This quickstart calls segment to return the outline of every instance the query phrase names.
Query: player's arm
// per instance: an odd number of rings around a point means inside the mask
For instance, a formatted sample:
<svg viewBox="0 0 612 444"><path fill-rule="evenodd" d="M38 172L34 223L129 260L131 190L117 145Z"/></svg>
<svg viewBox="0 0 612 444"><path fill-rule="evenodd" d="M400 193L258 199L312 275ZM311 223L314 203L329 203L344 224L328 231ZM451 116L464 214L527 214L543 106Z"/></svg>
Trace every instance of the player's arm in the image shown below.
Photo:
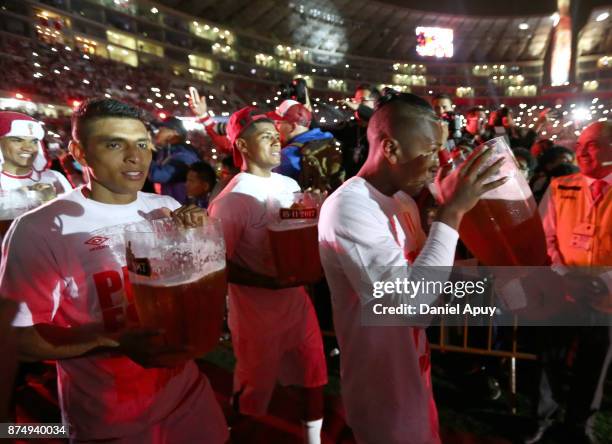
<svg viewBox="0 0 612 444"><path fill-rule="evenodd" d="M13 324L18 353L21 360L30 361L49 359L61 359L79 356L101 346L117 346L116 342L100 336L84 328L66 328L53 325L54 318L60 306L65 286L54 251L40 231L40 227L32 226L36 223L25 219L19 219L10 229L5 240L0 279L0 297L16 300L20 303Z"/></svg>
<svg viewBox="0 0 612 444"><path fill-rule="evenodd" d="M14 328L19 360L29 362L51 359L53 360L77 357L93 351L101 347L116 347L120 344L113 339L91 332L84 328L68 328L60 327L50 324L37 324L27 327L18 327Z"/></svg>

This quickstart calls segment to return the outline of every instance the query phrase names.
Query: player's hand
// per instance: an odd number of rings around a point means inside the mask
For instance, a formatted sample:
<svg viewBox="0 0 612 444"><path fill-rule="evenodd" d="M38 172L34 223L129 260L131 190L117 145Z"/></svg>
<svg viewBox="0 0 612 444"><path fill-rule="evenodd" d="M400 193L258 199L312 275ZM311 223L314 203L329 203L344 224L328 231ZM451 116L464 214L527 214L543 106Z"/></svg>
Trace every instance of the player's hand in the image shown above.
<svg viewBox="0 0 612 444"><path fill-rule="evenodd" d="M145 368L170 368L175 367L184 363L192 358L193 349L187 346L177 346L165 345L163 339L163 331L154 329L136 329L125 331L119 336L118 341L119 345L118 350L127 356L133 361Z"/></svg>
<svg viewBox="0 0 612 444"><path fill-rule="evenodd" d="M184 205L174 211L167 208L161 208L164 215L173 219L174 222L178 225L185 228L193 228L202 226L207 216L206 210L192 204Z"/></svg>
<svg viewBox="0 0 612 444"><path fill-rule="evenodd" d="M447 189L445 193L448 197L438 211L438 220L439 220L456 229L463 215L474 207L484 193L499 187L508 181L509 177L503 177L492 181L491 178L498 173L502 165L504 159L500 158L482 171L479 171L484 163L490 158L493 152L487 145L474 151L460 167L456 181L444 184L453 188ZM442 168L439 174L442 176L449 171L447 168Z"/></svg>

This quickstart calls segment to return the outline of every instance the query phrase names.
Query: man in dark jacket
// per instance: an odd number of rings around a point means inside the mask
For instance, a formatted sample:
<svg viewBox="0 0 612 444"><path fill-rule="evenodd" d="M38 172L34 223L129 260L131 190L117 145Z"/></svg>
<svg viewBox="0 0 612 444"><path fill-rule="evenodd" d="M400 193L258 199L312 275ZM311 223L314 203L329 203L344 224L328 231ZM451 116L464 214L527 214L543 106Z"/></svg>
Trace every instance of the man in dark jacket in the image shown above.
<svg viewBox="0 0 612 444"><path fill-rule="evenodd" d="M379 91L375 88L367 84L363 84L358 86L352 99L347 99L342 103L354 111L354 117L334 127L324 128L328 131L341 143L342 149L343 164L346 174L347 179L355 175L360 169L368 155L368 148L367 129L368 121L373 113L376 102L380 97Z"/></svg>
<svg viewBox="0 0 612 444"><path fill-rule="evenodd" d="M187 132L178 118L172 117L167 120L156 123L157 131L155 135L155 144L158 149L154 160L151 164L148 179L160 186L155 189L161 194L171 196L182 204L186 203L187 198L186 189L186 183L187 173L190 165L201 160L196 150L186 144Z"/></svg>

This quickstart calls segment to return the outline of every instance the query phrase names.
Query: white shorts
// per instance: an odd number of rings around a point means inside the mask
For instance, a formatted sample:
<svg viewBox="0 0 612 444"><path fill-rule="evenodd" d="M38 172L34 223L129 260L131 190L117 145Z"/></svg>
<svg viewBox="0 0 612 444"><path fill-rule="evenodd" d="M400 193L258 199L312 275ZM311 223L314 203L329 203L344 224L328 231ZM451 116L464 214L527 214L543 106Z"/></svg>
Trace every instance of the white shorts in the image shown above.
<svg viewBox="0 0 612 444"><path fill-rule="evenodd" d="M234 393L239 394L239 408L241 413L254 416L265 415L277 380L284 386L293 385L312 388L327 384L327 370L320 329L312 304L308 301L307 307L301 321L288 328L273 335L244 335L245 337L233 335L232 340L237 363L234 373Z"/></svg>

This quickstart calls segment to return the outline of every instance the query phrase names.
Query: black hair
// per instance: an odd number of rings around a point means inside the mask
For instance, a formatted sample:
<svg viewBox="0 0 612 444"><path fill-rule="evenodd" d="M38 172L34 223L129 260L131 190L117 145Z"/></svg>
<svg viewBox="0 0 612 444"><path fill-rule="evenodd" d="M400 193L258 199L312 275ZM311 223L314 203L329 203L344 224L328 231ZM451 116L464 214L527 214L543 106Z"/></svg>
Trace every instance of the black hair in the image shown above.
<svg viewBox="0 0 612 444"><path fill-rule="evenodd" d="M439 100L448 99L452 104L453 99L452 98L449 94L443 93L439 93L435 95L434 95L432 99L432 101L435 100Z"/></svg>
<svg viewBox="0 0 612 444"><path fill-rule="evenodd" d="M512 149L512 151L515 157L520 157L526 160L528 169L531 173L532 172L534 171L537 163L536 161L528 149L521 147L517 147Z"/></svg>
<svg viewBox="0 0 612 444"><path fill-rule="evenodd" d="M575 165L568 163L561 163L552 169L548 174L549 177L558 177L565 176L577 173L581 170Z"/></svg>
<svg viewBox="0 0 612 444"><path fill-rule="evenodd" d="M222 166L224 166L231 170L238 172L241 170L235 165L234 160L232 155L229 155L224 157L221 161Z"/></svg>
<svg viewBox="0 0 612 444"><path fill-rule="evenodd" d="M531 148L533 151L533 147L537 145L542 147L541 150L537 156L538 160L541 157L544 152L548 150L554 146L554 142L550 139L542 139L538 141L537 141L532 144Z"/></svg>
<svg viewBox="0 0 612 444"><path fill-rule="evenodd" d="M512 114L512 110L508 107L500 107L500 108L496 110L495 115L493 126L503 126L503 118L505 118Z"/></svg>
<svg viewBox="0 0 612 444"><path fill-rule="evenodd" d="M555 145L550 148L544 151L538 159L538 167L543 169L547 164L554 163L556 159L562 156L567 154L575 158L576 155L574 151L570 149L559 145Z"/></svg>
<svg viewBox="0 0 612 444"><path fill-rule="evenodd" d="M400 93L393 91L380 98L377 103L376 108L369 122L368 129L368 139L371 147L376 144L376 139L381 134L394 134L399 131L427 122L433 123L440 122L432 107L428 101L416 95L409 93Z"/></svg>
<svg viewBox="0 0 612 444"><path fill-rule="evenodd" d="M159 128L167 128L174 131L178 135L181 140L181 143L185 143L186 139L187 139L188 133L183 124L182 120L181 120L173 116L163 121L157 122L156 126Z"/></svg>
<svg viewBox="0 0 612 444"><path fill-rule="evenodd" d="M415 107L423 108L423 111L434 113L432 105L426 100L421 97L411 93L401 93L394 90L388 90L386 94L379 99L376 105L377 110L383 107L388 104L398 102Z"/></svg>
<svg viewBox="0 0 612 444"><path fill-rule="evenodd" d="M189 171L195 172L201 180L209 184L209 190L211 190L215 187L217 180L216 173L213 167L208 163L203 161L199 161L194 163L189 166Z"/></svg>
<svg viewBox="0 0 612 444"><path fill-rule="evenodd" d="M381 96L381 94L379 90L375 87L368 83L361 83L363 84L359 84L355 89L355 93L356 92L360 90L365 90L369 91L373 100L379 100Z"/></svg>
<svg viewBox="0 0 612 444"><path fill-rule="evenodd" d="M243 129L238 138L243 138L248 136L253 133L256 127L256 124L261 123L269 123L274 124L274 120L267 118L262 118L250 122L247 127Z"/></svg>
<svg viewBox="0 0 612 444"><path fill-rule="evenodd" d="M88 126L91 122L97 119L109 117L114 117L139 120L146 126L143 111L138 108L116 100L103 98L98 98L85 101L72 113L72 135L73 139L81 143L86 142Z"/></svg>

